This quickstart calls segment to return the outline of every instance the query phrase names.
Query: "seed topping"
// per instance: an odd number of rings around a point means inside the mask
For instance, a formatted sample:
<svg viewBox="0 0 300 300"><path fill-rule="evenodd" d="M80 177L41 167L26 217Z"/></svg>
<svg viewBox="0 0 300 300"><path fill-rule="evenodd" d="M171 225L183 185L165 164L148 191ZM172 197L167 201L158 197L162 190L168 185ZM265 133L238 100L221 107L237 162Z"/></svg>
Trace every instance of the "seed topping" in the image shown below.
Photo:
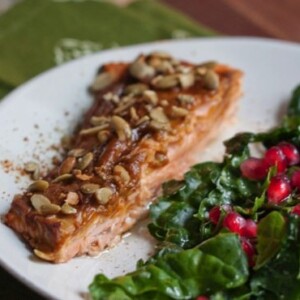
<svg viewBox="0 0 300 300"><path fill-rule="evenodd" d="M77 157L75 158L82 157L86 152L86 150L81 148L78 148L76 149L71 150L68 152L68 156L72 156Z"/></svg>
<svg viewBox="0 0 300 300"><path fill-rule="evenodd" d="M195 81L195 77L193 73L188 73L184 74L181 74L178 76L180 84L183 89L186 89L194 85Z"/></svg>
<svg viewBox="0 0 300 300"><path fill-rule="evenodd" d="M54 183L61 182L65 182L70 180L73 179L73 175L71 174L64 174L62 175L61 175L55 178L52 182Z"/></svg>
<svg viewBox="0 0 300 300"><path fill-rule="evenodd" d="M59 205L53 204L50 201L46 196L39 194L35 194L31 196L30 200L32 205L35 209L38 212L42 214L54 214L59 212L61 208L60 207Z"/></svg>
<svg viewBox="0 0 300 300"><path fill-rule="evenodd" d="M143 94L144 98L153 105L157 105L158 101L158 97L156 92L151 90L145 90Z"/></svg>
<svg viewBox="0 0 300 300"><path fill-rule="evenodd" d="M172 106L171 111L172 117L178 118L185 117L187 114L188 116L188 110L177 106Z"/></svg>
<svg viewBox="0 0 300 300"><path fill-rule="evenodd" d="M67 203L64 203L61 208L61 212L68 215L72 214L76 214L77 213L77 209L73 207Z"/></svg>
<svg viewBox="0 0 300 300"><path fill-rule="evenodd" d="M94 194L97 189L99 189L100 186L97 184L90 183L86 183L81 186L81 192L85 194Z"/></svg>
<svg viewBox="0 0 300 300"><path fill-rule="evenodd" d="M112 127L116 132L118 136L119 140L124 141L127 139L131 138L131 129L129 124L122 118L118 116L114 115L111 120L111 123Z"/></svg>
<svg viewBox="0 0 300 300"><path fill-rule="evenodd" d="M154 78L151 83L155 88L162 89L169 89L177 86L178 82L179 82L178 77L177 75L171 74L173 75L168 75L164 76L160 75Z"/></svg>
<svg viewBox="0 0 300 300"><path fill-rule="evenodd" d="M141 83L135 83L137 84L132 84L127 86L124 91L124 94L128 95L129 94L135 96L141 95L145 91L148 89L148 85Z"/></svg>
<svg viewBox="0 0 300 300"><path fill-rule="evenodd" d="M70 156L66 158L62 163L60 167L59 172L61 174L67 174L71 172L74 167L76 163L76 158L74 156Z"/></svg>
<svg viewBox="0 0 300 300"><path fill-rule="evenodd" d="M203 78L203 82L205 87L210 90L214 90L218 89L219 85L219 77L217 73L212 70L208 70L204 76Z"/></svg>
<svg viewBox="0 0 300 300"><path fill-rule="evenodd" d="M32 161L25 163L24 168L25 171L29 173L32 173L39 167L37 163Z"/></svg>
<svg viewBox="0 0 300 300"><path fill-rule="evenodd" d="M107 72L103 72L103 73L98 74L93 83L91 86L92 91L99 91L104 89L113 83L115 79L115 76L111 73Z"/></svg>
<svg viewBox="0 0 300 300"><path fill-rule="evenodd" d="M117 179L119 178L123 181L122 182L126 184L129 183L130 179L131 179L129 173L124 167L120 165L116 165L114 168L114 174Z"/></svg>
<svg viewBox="0 0 300 300"><path fill-rule="evenodd" d="M103 131L99 131L97 136L100 143L102 144L106 142L108 140L109 136L109 131L105 130L101 130Z"/></svg>
<svg viewBox="0 0 300 300"><path fill-rule="evenodd" d="M113 194L113 191L108 187L105 187L97 189L95 193L95 197L98 203L103 205L107 203L111 198Z"/></svg>
<svg viewBox="0 0 300 300"><path fill-rule="evenodd" d="M132 76L140 80L145 80L151 78L155 75L155 69L144 62L143 57L140 57L132 63L129 68L129 71Z"/></svg>
<svg viewBox="0 0 300 300"><path fill-rule="evenodd" d="M31 192L42 192L46 190L49 186L49 183L47 181L43 180L38 180L34 182L30 185L29 184L28 191Z"/></svg>
<svg viewBox="0 0 300 300"><path fill-rule="evenodd" d="M70 205L77 205L79 202L79 197L77 193L75 192L68 192L66 199L64 200L65 202L66 203Z"/></svg>
<svg viewBox="0 0 300 300"><path fill-rule="evenodd" d="M76 167L77 169L82 170L86 169L90 164L92 161L94 157L93 153L91 152L90 152L86 154L81 158L79 160Z"/></svg>
<svg viewBox="0 0 300 300"><path fill-rule="evenodd" d="M98 133L99 131L105 129L109 127L109 124L103 124L101 125L85 129L83 129L78 133L81 135L90 135Z"/></svg>

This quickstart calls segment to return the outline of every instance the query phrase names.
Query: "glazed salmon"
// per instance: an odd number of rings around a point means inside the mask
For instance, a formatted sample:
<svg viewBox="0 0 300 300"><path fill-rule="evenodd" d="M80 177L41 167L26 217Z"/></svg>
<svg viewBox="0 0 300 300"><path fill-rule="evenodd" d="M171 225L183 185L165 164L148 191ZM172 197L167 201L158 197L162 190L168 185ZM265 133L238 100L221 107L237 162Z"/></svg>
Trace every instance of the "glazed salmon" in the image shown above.
<svg viewBox="0 0 300 300"><path fill-rule="evenodd" d="M146 216L149 205L159 193L162 182L175 178L179 179L195 161L195 155L213 139L232 113L241 94L241 84L242 72L227 66L216 63L193 64L175 59L165 52L154 52L147 55L141 55L131 63L111 63L103 66L99 71L91 88L95 101L74 133L62 161L50 171L48 175L32 183L24 194L15 196L10 209L5 218L6 223L23 237L34 250L35 254L42 259L56 263L65 262L76 256L87 254L93 255L117 242L123 233L127 231L140 219Z"/></svg>

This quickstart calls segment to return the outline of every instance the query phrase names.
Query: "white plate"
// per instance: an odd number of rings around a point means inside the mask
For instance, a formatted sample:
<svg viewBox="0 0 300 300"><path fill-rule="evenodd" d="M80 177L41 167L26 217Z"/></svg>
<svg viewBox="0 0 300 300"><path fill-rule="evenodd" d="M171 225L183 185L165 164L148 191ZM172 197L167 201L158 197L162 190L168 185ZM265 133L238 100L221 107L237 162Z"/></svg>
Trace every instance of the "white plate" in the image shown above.
<svg viewBox="0 0 300 300"><path fill-rule="evenodd" d="M214 144L208 152L202 154L201 159L208 158L213 159L223 151L221 140L240 130L261 130L276 124L279 116L283 111L292 90L300 81L300 47L296 44L260 39L238 38L214 38L212 39L197 39L182 41L168 41L106 51L77 60L49 71L30 81L9 95L0 105L0 160L8 159L13 164L9 169L15 169L28 160L38 159L48 164L55 151L50 146L57 143L63 134L72 130L84 111L90 105L91 100L86 91L98 68L103 63L111 61L130 60L140 53L157 49L171 52L174 56L197 62L214 59L242 69L245 73L244 96L241 102L237 120ZM102 272L109 276L115 276L134 269L136 261L140 258L146 258L153 249L153 244L143 229L138 229L115 248L95 258L87 257L77 258L65 264L56 265L47 263L42 263L32 258L31 252L12 230L0 223L1 246L0 251L0 264L28 285L46 296L57 299L81 299L86 295L88 286L95 274ZM17 179L18 172L6 172L2 162L0 169L0 215L6 214L13 196L28 184L28 179Z"/></svg>

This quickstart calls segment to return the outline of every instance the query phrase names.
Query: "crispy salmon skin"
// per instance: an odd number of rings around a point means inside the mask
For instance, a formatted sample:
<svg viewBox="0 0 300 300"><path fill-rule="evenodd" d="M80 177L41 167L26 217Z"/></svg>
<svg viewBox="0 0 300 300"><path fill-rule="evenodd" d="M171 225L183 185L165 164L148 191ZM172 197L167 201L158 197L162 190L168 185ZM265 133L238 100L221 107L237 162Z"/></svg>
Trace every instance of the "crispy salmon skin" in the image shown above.
<svg viewBox="0 0 300 300"><path fill-rule="evenodd" d="M63 160L44 177L32 183L24 194L15 196L10 209L5 218L5 222L25 239L41 259L58 263L67 261L76 256L86 254L93 255L117 242L122 234L127 231L140 219L146 215L148 206L158 194L162 183L173 178L179 179L195 161L193 154L198 153L215 135L231 114L241 94L241 84L242 72L231 67L213 62L195 64L177 60L167 53L161 52L154 52L147 55L140 55L132 63L110 63L102 66L90 88L95 100L71 138Z"/></svg>

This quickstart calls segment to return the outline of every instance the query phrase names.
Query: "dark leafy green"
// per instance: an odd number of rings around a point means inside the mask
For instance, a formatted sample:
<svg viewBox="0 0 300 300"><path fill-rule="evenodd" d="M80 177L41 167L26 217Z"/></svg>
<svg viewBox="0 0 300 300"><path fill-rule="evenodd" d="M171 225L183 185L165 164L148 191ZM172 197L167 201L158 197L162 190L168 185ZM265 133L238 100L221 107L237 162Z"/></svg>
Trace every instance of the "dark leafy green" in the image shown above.
<svg viewBox="0 0 300 300"><path fill-rule="evenodd" d="M163 184L163 195L151 208L151 222L148 230L159 242L157 253L146 262L138 262L136 271L114 279L109 279L103 275L98 275L90 286L90 291L93 299L123 300L144 299L194 299L199 295L206 295L211 300L275 300L279 299L300 300L300 217L290 214L291 207L300 202L299 195L292 194L289 200L278 206L270 205L267 200L266 193L271 177L277 173L276 167L270 168L267 179L259 181L248 180L241 175L240 163L251 156L249 144L260 143L267 148L287 140L300 148L300 86L294 90L287 113L279 127L263 133L241 133L224 142L226 149L224 161L220 163L208 162L196 165L187 173L182 181L171 181ZM248 266L247 259L241 245L240 238L222 228L222 219L226 211L221 209L221 218L217 225L212 224L207 217L211 207L228 205L245 217L258 221L258 236L253 243L257 251L254 268ZM291 167L288 176L293 171Z"/></svg>
<svg viewBox="0 0 300 300"><path fill-rule="evenodd" d="M290 216L287 226L287 232L284 237L284 240L280 249L277 249L277 254L266 264L252 275L250 283L255 299L267 300L270 299L275 300L279 299L296 300L300 299L299 260L300 262L300 218L297 216Z"/></svg>
<svg viewBox="0 0 300 300"><path fill-rule="evenodd" d="M265 217L260 221L258 226L257 245L257 251L258 253L256 261L255 269L259 269L264 265L277 254L280 249L282 245L283 240L286 235L286 223L283 215L277 211L273 211Z"/></svg>
<svg viewBox="0 0 300 300"><path fill-rule="evenodd" d="M202 244L195 248L173 253L165 253L143 265L136 271L127 275L110 280L103 275L98 275L90 287L90 289L93 299L111 299L115 300L140 299L191 299L200 294L221 291L225 289L232 289L246 283L248 276L248 270L246 257L242 250L237 236L230 233L222 233L215 237L207 240Z"/></svg>

